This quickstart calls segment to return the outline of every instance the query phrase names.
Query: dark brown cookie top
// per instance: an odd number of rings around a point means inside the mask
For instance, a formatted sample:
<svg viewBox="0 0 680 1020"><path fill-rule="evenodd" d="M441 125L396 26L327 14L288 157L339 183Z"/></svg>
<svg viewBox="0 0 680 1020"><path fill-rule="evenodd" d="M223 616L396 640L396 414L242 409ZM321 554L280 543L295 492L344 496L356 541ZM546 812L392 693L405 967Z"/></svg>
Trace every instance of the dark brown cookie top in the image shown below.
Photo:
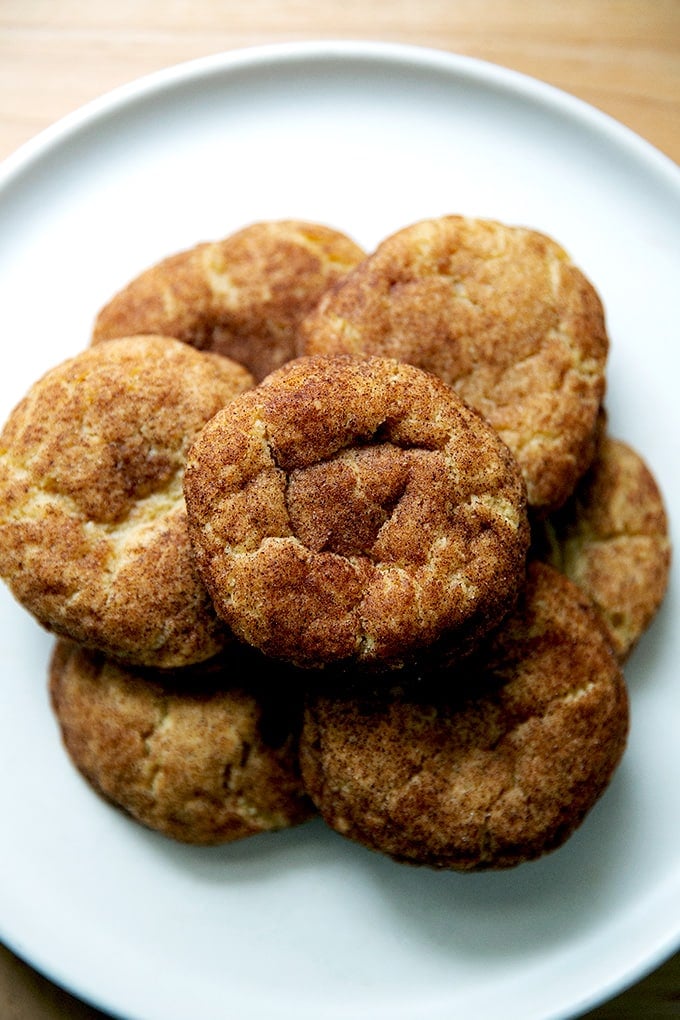
<svg viewBox="0 0 680 1020"><path fill-rule="evenodd" d="M337 286L330 290L300 326L300 351L310 354L346 353L395 357L438 375L491 422L518 459L526 481L530 506L541 512L561 506L594 455L592 435L604 393L608 344L602 304L593 286L554 240L534 230L486 220L453 215L416 222L389 236Z"/></svg>
<svg viewBox="0 0 680 1020"><path fill-rule="evenodd" d="M239 637L270 655L308 667L347 662L393 666L446 633L450 642L486 632L511 608L523 580L528 537L524 487L516 462L493 429L438 379L414 367L389 359L340 356L296 359L224 408L204 427L190 451L184 485L191 536L197 564L217 610Z"/></svg>
<svg viewBox="0 0 680 1020"><path fill-rule="evenodd" d="M669 527L662 494L654 474L639 453L628 444L605 433L601 438L594 462L565 506L538 527L538 554L564 573L589 595L600 612L616 654L624 662L652 621L664 598L668 584L671 556Z"/></svg>
<svg viewBox="0 0 680 1020"><path fill-rule="evenodd" d="M253 663L239 660L239 650L211 662L174 671L129 669L62 639L56 643L50 666L50 697L67 752L76 767L100 794L148 827L178 841L197 844L219 844L298 824L311 816L313 808L302 788L296 751L302 708L289 689L283 694L253 675Z"/></svg>
<svg viewBox="0 0 680 1020"><path fill-rule="evenodd" d="M167 667L211 657L229 639L195 570L187 529L182 480L188 447L206 421L238 393L254 384L247 370L229 359L195 350L172 338L147 336L121 339L92 347L59 364L37 381L10 415L0 436L0 574L21 604L47 629L128 662Z"/></svg>
<svg viewBox="0 0 680 1020"><path fill-rule="evenodd" d="M532 563L521 602L482 654L463 667L370 694L337 690L309 694L300 747L303 782L323 817L336 832L409 863L461 870L499 869L517 865L559 847L575 831L607 786L624 752L628 729L628 698L623 676L588 599L568 579L544 564Z"/></svg>
<svg viewBox="0 0 680 1020"><path fill-rule="evenodd" d="M93 331L93 343L136 333L156 333L176 337L198 348L223 354L245 365L258 381L296 355L296 332L299 322L310 312L325 291L363 258L364 251L346 235L325 225L296 220L254 222L223 240L203 243L171 255L147 269L116 294L98 314Z"/></svg>

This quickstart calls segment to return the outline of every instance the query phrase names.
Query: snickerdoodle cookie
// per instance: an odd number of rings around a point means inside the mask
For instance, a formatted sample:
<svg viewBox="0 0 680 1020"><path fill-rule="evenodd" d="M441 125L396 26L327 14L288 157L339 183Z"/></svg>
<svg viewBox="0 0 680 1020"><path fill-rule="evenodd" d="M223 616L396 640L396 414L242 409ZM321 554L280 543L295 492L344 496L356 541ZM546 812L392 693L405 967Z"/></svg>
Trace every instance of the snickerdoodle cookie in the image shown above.
<svg viewBox="0 0 680 1020"><path fill-rule="evenodd" d="M405 862L464 871L507 868L538 857L561 846L583 820L608 785L626 746L629 716L627 692L621 670L589 601L571 581L545 564L534 563L529 566L527 586L516 609L480 657L455 670L416 683L369 694L341 690L310 693L299 746L304 784L326 822L340 834Z"/></svg>
<svg viewBox="0 0 680 1020"><path fill-rule="evenodd" d="M253 675L253 663L238 663L239 650L207 663L173 671L147 671L119 666L101 655L60 639L56 644L50 666L50 696L66 749L75 766L101 795L146 826L176 840L196 844L219 844L300 823L311 815L312 807L301 786L297 754L301 709L288 687L284 698Z"/></svg>
<svg viewBox="0 0 680 1020"><path fill-rule="evenodd" d="M562 571L590 596L600 612L615 652L622 661L626 659L650 624L663 600L667 588L671 557L669 529L663 498L655 477L643 458L628 444L605 433L600 440L595 460L564 507L537 528L537 553Z"/></svg>
<svg viewBox="0 0 680 1020"><path fill-rule="evenodd" d="M187 448L207 420L254 381L244 367L218 355L200 352L172 338L148 336L121 339L89 348L59 364L37 380L10 415L0 435L0 573L19 602L48 630L128 662L163 667L176 666L210 657L224 645L228 632L217 618L194 566L187 530L182 484Z"/></svg>
<svg viewBox="0 0 680 1020"><path fill-rule="evenodd" d="M593 432L604 393L608 341L602 304L593 286L554 240L536 231L490 220L451 215L419 221L387 237L359 266L324 296L300 327L299 353L345 353L388 356L412 363L441 377L492 423L520 463L527 486L529 503L537 513L555 509L564 502L594 454Z"/></svg>
<svg viewBox="0 0 680 1020"><path fill-rule="evenodd" d="M201 243L188 250L173 254L147 269L116 294L97 315L92 342L139 333L157 333L173 336L201 349L222 353L245 365L258 380L294 356L297 324L312 309L325 290L362 259L364 252L350 237L328 226L296 220L256 222L219 241Z"/></svg>
<svg viewBox="0 0 680 1020"><path fill-rule="evenodd" d="M449 643L473 641L495 625L513 605L524 577L528 535L524 485L516 462L493 428L438 378L394 359L321 356L293 360L248 392L240 395L207 423L190 450L184 484L190 531L196 562L218 612L240 638L272 656L307 667L355 663L393 667L445 635Z"/></svg>

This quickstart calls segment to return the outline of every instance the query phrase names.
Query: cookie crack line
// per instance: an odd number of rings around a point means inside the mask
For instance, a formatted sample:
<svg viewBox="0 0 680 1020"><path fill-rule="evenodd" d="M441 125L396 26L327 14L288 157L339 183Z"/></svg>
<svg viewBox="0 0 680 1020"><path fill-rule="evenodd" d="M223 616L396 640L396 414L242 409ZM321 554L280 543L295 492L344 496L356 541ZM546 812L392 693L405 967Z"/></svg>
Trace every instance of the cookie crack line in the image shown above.
<svg viewBox="0 0 680 1020"><path fill-rule="evenodd" d="M159 798L157 787L163 775L164 767L161 759L157 755L152 743L157 734L166 724L171 712L171 700L169 696L163 696L158 703L158 714L152 725L140 734L144 757L147 762L151 762L151 770L147 778L146 783L149 792L157 803Z"/></svg>
<svg viewBox="0 0 680 1020"><path fill-rule="evenodd" d="M300 467L287 467L271 436L266 418L264 416L257 421L264 428L264 436L273 466L287 474L294 470L300 470L334 463L349 451L359 453L364 450L375 449L381 446L388 446L402 452L414 452L431 453L444 451L448 444L446 440L438 441L433 437L432 443L428 445L422 441L412 442L390 435L400 421L397 417L388 417L378 424L374 429L362 430L358 428L347 436L342 442L338 442L337 447L325 457L320 456Z"/></svg>
<svg viewBox="0 0 680 1020"><path fill-rule="evenodd" d="M360 574L368 564L376 574L399 572L412 579L419 577L427 578L437 566L436 561L438 552L448 547L447 534L440 535L432 541L430 551L426 560L415 563L409 559L379 559L372 549L358 553L344 553L324 548L311 548L292 533L287 535L263 536L259 545L254 549L247 549L234 544L225 544L215 557L219 562L225 552L235 559L256 561L271 546L293 544L305 560L313 559L317 557L331 557L341 562L349 564ZM465 576L469 571L469 563L464 560L460 569L451 574L448 579L450 585L470 586L474 587L474 582ZM353 604L358 605L368 596L364 595ZM383 524L381 529L389 525L389 520Z"/></svg>
<svg viewBox="0 0 680 1020"><path fill-rule="evenodd" d="M104 535L111 534L128 525L132 527L158 516L154 511L162 510L164 501L170 509L181 497L184 466L180 465L157 486L144 494L130 496L126 509L112 519L94 519L83 508L77 497L57 484L51 475L43 474L37 478L32 474L24 459L11 458L7 452L2 458L18 480L31 481L31 494L21 504L4 510L3 517L5 522L19 522L41 516L45 507L50 506L60 511L65 516L99 531Z"/></svg>
<svg viewBox="0 0 680 1020"><path fill-rule="evenodd" d="M413 494L414 481L410 470L406 471L404 479L395 486L384 500L370 500L371 508L384 514L385 518L377 529L371 547L362 549L360 553L348 554L333 549L330 544L333 540L331 535L320 546L310 546L299 534L293 523L291 488L295 473L338 463L350 447L345 448L302 468L285 469L280 464L273 446L265 435L273 466L285 480L283 491L283 497L289 534L263 535L256 548L246 548L240 543L224 541L222 551L235 556L256 557L266 543L292 540L312 556L324 553L350 561L360 558L378 567L384 563L372 550L380 541L381 533L389 526L395 513L406 496ZM497 524L515 529L519 526L519 512L510 499L484 490L483 480L463 497L452 501L447 507L445 520L430 543L429 563L439 549L446 548L448 534L456 517L466 509L482 513L491 512ZM353 458L344 461L355 476L354 493L362 494L366 489L359 467ZM387 565L407 568L414 562L410 559L391 559ZM418 445L397 448L401 450L428 453L433 451ZM376 447L369 446L351 447L352 454ZM447 457L446 463L455 473L455 458ZM240 488L246 488L252 478Z"/></svg>
<svg viewBox="0 0 680 1020"><path fill-rule="evenodd" d="M222 772L221 781L222 789L226 792L238 795L242 795L243 791L243 774L247 768L254 751L253 742L245 739L242 743L240 756L238 762L228 761L224 766Z"/></svg>
<svg viewBox="0 0 680 1020"><path fill-rule="evenodd" d="M559 395L574 377L583 381L599 383L601 367L594 358L579 358L577 346L569 332L560 325L547 330L535 348L524 357L502 367L495 386L500 389L509 375L522 375L527 368L543 359L545 355L544 341L557 341L563 350L571 355L571 361L560 366L558 376L545 387L545 393ZM516 395L505 401L500 400L498 391L494 391L494 400L500 408L516 405L517 400ZM478 361L467 375L473 375L485 366L483 361ZM458 385L458 379L455 379L454 386Z"/></svg>

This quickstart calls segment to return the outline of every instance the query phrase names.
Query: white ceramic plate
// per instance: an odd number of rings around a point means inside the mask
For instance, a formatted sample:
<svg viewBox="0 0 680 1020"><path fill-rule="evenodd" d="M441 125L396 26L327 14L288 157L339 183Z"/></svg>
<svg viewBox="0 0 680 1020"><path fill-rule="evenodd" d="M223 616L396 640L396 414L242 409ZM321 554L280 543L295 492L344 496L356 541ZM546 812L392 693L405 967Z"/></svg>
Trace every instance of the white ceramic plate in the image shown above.
<svg viewBox="0 0 680 1020"><path fill-rule="evenodd" d="M677 574L666 603L627 667L633 709L630 745L613 783L576 835L557 853L506 873L468 876L408 868L352 845L317 822L220 849L189 849L147 832L97 799L66 760L47 701L45 672L51 642L2 589L0 593L2 708L0 715L0 795L5 823L0 846L0 935L15 951L80 996L130 1020L272 1020L445 1020L457 1017L554 1018L576 1015L639 979L680 945L680 700L678 686ZM5 162L0 178L0 295L5 353L0 393L2 419L40 372L85 346L96 310L128 278L166 254L263 218L300 217L336 225L370 248L390 231L422 217L460 211L540 228L560 240L597 286L606 306L612 343L608 401L611 431L642 451L662 483L673 523L680 506L677 300L680 277L680 175L675 165L621 126L560 92L497 67L437 52L388 45L327 43L245 50L180 66L117 91L56 125Z"/></svg>

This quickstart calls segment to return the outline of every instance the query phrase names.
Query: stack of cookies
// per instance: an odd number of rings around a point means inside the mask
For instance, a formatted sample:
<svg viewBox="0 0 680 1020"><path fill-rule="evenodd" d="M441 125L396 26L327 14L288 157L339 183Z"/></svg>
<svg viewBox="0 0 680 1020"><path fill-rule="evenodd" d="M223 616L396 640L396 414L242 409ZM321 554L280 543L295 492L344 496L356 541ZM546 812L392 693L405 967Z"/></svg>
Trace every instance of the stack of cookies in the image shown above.
<svg viewBox="0 0 680 1020"><path fill-rule="evenodd" d="M38 380L10 415L0 439L0 574L18 600L56 639L48 683L67 753L94 789L139 822L184 843L216 844L298 824L317 814L338 833L400 861L464 871L512 867L562 846L604 792L625 751L630 719L623 665L664 598L671 557L661 490L640 454L608 434L605 405L608 340L602 303L593 285L556 242L535 230L452 214L410 224L367 253L338 229L294 220L254 223L227 238L172 255L132 280L98 314L89 345Z"/></svg>

